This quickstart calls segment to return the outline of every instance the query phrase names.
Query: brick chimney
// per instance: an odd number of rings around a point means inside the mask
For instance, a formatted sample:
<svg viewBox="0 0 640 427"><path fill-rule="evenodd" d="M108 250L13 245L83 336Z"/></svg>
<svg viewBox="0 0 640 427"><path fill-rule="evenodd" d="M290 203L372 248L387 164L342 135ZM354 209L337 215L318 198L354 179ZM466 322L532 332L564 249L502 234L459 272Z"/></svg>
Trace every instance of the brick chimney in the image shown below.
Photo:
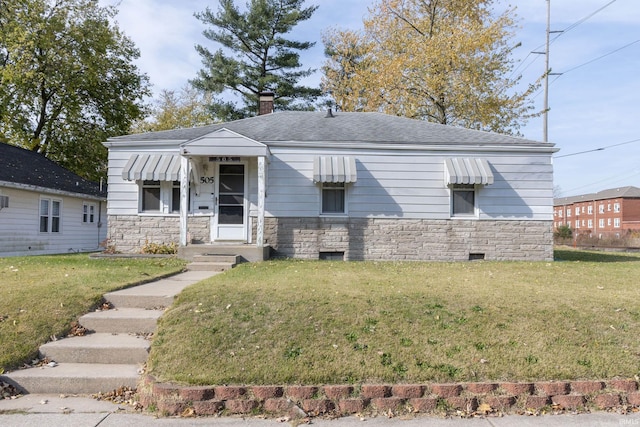
<svg viewBox="0 0 640 427"><path fill-rule="evenodd" d="M269 114L273 113L274 109L274 92L261 92L259 95L259 108L258 115L262 115Z"/></svg>

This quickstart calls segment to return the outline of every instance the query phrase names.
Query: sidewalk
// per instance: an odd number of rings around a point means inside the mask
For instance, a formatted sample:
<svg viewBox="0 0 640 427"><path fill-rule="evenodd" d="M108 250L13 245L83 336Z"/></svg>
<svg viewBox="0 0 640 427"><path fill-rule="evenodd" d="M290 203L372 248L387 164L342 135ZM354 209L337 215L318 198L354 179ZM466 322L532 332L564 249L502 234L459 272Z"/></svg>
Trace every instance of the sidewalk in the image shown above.
<svg viewBox="0 0 640 427"><path fill-rule="evenodd" d="M298 425L298 422L281 420L274 418L266 419L259 417L213 417L191 418L161 418L137 412L126 406L104 401L98 401L89 397L62 397L49 395L26 395L17 399L9 400L0 400L0 426L8 427L111 427L178 426L266 427ZM473 418L469 419L451 418L445 419L433 416L399 417L395 418L379 417L362 419L354 416L335 419L312 418L309 424L320 427L381 427L385 426L400 427L419 427L423 426L446 427L553 427L573 426L604 427L640 426L640 413L625 415L603 412L595 412L590 414L529 416L523 415L510 415L502 417Z"/></svg>

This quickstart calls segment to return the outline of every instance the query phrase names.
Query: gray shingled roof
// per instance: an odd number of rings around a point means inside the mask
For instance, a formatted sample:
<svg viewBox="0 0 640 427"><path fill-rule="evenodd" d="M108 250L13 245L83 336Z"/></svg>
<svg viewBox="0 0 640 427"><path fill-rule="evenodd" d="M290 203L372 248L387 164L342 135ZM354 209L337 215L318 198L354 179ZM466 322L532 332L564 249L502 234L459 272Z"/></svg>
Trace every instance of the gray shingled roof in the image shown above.
<svg viewBox="0 0 640 427"><path fill-rule="evenodd" d="M38 187L96 197L106 198L106 190L101 192L99 184L87 180L73 173L38 153L0 142L0 181Z"/></svg>
<svg viewBox="0 0 640 427"><path fill-rule="evenodd" d="M224 123L201 127L123 136L108 139L113 142L142 141L159 141L168 140L187 141L203 136L220 129L225 128L261 143L289 141L312 142L359 142L382 143L431 144L517 145L553 148L553 144L534 141L516 137L443 125L379 113L350 113L344 112L334 113L334 117L328 118L326 112L299 112L289 111L270 114Z"/></svg>
<svg viewBox="0 0 640 427"><path fill-rule="evenodd" d="M594 193L580 195L554 199L554 206L566 205L574 203L589 201L602 200L618 198L640 198L640 188L631 186L609 189Z"/></svg>

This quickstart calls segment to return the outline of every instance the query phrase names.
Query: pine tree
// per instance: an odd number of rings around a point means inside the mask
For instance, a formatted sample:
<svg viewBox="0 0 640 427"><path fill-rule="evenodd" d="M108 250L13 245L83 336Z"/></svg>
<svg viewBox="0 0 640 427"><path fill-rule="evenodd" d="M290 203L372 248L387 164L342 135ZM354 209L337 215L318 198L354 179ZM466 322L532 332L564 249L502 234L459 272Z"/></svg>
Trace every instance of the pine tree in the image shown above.
<svg viewBox="0 0 640 427"><path fill-rule="evenodd" d="M319 89L300 85L299 81L316 71L311 69L301 69L300 53L312 47L315 43L290 40L284 37L299 23L309 19L318 6L303 7L305 0L251 0L247 5L247 10L242 13L233 0L221 0L217 14L208 8L204 12L196 14L197 18L211 27L203 32L206 37L222 47L214 52L199 44L196 49L201 56L204 67L191 83L198 89L217 96L211 106L214 115L223 120L230 120L252 116L258 112L259 93L270 92L275 94L275 108L281 110L312 109L312 104L321 93ZM230 94L239 99L239 103L230 100Z"/></svg>

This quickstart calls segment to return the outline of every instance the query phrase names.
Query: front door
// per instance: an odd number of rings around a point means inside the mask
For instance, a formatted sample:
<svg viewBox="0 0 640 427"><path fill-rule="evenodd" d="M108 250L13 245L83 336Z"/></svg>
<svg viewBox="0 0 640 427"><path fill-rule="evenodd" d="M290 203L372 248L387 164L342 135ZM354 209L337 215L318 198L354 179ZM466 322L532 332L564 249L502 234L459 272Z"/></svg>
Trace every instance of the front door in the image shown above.
<svg viewBox="0 0 640 427"><path fill-rule="evenodd" d="M247 237L246 228L247 218L246 193L247 189L246 168L244 163L233 163L229 164L221 163L218 165L217 194L217 206L216 223L214 226L214 240L242 241L246 241Z"/></svg>

